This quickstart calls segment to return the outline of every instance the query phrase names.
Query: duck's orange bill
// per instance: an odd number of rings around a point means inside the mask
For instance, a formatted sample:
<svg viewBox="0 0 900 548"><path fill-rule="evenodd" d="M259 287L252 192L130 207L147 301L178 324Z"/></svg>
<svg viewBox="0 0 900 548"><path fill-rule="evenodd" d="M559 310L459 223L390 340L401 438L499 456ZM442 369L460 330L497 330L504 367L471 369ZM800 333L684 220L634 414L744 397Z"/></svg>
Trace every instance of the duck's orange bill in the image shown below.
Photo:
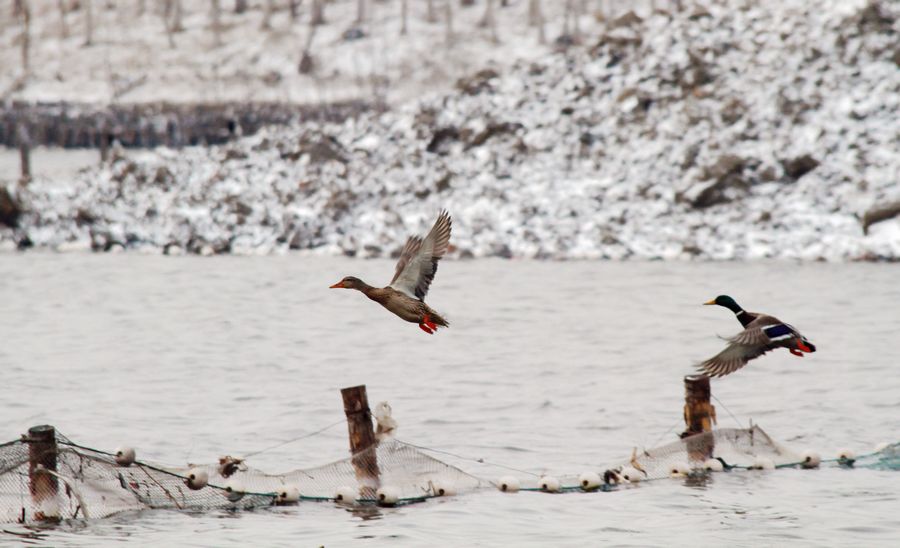
<svg viewBox="0 0 900 548"><path fill-rule="evenodd" d="M330 286L330 288L344 288L343 281L340 281Z"/></svg>

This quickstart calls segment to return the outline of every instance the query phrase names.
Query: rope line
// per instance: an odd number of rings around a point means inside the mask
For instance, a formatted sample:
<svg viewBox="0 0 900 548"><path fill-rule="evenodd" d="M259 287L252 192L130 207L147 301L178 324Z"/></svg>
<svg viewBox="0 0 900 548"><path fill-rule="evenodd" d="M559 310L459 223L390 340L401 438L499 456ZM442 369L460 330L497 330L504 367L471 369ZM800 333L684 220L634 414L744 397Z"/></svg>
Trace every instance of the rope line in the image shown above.
<svg viewBox="0 0 900 548"><path fill-rule="evenodd" d="M340 424L344 423L346 419L342 419L338 421L313 432L297 437L257 451L246 454L242 460L245 460L250 457L261 454L270 450L274 449L320 434Z"/></svg>
<svg viewBox="0 0 900 548"><path fill-rule="evenodd" d="M494 466L518 472L536 477L541 477L541 475L528 471L501 464L489 462L481 458L468 457L447 451L419 445L414 444L394 438L399 442L417 449L443 454L457 458L491 466Z"/></svg>
<svg viewBox="0 0 900 548"><path fill-rule="evenodd" d="M720 405L724 408L729 415L733 418L738 428L743 428L743 427L738 419L722 401L718 398L715 395L711 394L712 398Z"/></svg>

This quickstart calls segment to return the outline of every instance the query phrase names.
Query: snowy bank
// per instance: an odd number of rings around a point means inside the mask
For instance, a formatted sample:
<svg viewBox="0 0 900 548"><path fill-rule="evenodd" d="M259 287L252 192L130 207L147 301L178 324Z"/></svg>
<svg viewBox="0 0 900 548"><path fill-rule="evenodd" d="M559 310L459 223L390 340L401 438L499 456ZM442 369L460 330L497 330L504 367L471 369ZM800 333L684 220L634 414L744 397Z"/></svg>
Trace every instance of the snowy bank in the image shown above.
<svg viewBox="0 0 900 548"><path fill-rule="evenodd" d="M882 221L863 233L860 217L871 205L900 199L900 92L896 35L900 29L900 4L876 1L849 13L824 2L762 1L737 9L715 5L678 14L657 13L644 19L629 15L607 23L591 44L517 65L499 74L488 69L459 82L454 92L425 98L396 111L367 115L338 124L316 123L268 130L229 145L207 149L159 150L84 174L68 186L37 181L17 195L24 207L16 230L0 228L0 239L56 248L137 248L204 253L233 252L269 253L290 248L381 257L396 253L408 234L423 231L441 206L454 214L453 244L457 255L556 258L655 258L855 260L900 258L900 219Z"/></svg>

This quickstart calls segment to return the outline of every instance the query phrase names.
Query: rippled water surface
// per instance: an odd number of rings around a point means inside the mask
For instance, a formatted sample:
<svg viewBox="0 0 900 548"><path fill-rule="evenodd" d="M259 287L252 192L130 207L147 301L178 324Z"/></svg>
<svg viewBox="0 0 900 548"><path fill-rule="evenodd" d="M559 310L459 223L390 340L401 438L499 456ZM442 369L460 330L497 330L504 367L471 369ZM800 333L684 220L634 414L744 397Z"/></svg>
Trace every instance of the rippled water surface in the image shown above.
<svg viewBox="0 0 900 548"><path fill-rule="evenodd" d="M299 256L274 257L168 258L154 256L26 253L0 255L0 411L0 440L13 439L33 425L48 422L79 443L110 449L122 444L135 445L141 458L174 464L212 461L224 454L247 454L342 420L341 387L366 383L371 401L390 400L404 440L539 473L574 474L626 458L634 446L649 447L674 440L682 424L682 379L694 362L713 354L740 326L726 309L699 305L719 293L729 293L749 309L766 311L798 326L820 350L801 360L781 350L714 384L720 426L761 424L774 438L798 450L812 447L828 457L844 446L865 453L880 441L900 441L900 381L896 371L900 331L900 268L891 265L755 263L702 264L574 262L444 261L428 301L451 320L452 328L430 337L353 292L327 289L344 275L354 274L374 283L387 281L394 270L392 263ZM895 545L900 537L900 472L825 468L821 470L720 474L702 488L671 480L610 493L555 495L487 491L386 510L366 519L327 503L304 503L294 508L199 514L153 511L49 529L48 544L92 546L122 543L238 546L611 545ZM347 456L346 430L340 424L315 437L267 451L250 460L255 467L274 472L326 463ZM16 538L0 533L0 545Z"/></svg>

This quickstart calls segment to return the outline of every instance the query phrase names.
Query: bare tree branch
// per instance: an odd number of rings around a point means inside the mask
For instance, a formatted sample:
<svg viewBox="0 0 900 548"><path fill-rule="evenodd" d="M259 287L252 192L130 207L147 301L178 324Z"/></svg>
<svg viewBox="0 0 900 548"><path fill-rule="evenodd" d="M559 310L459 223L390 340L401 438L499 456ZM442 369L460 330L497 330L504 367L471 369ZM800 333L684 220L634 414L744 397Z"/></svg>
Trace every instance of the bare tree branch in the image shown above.
<svg viewBox="0 0 900 548"><path fill-rule="evenodd" d="M65 0L58 0L58 7L60 14L60 29L62 38L68 38L69 34L69 29L67 19L66 17L67 11Z"/></svg>
<svg viewBox="0 0 900 548"><path fill-rule="evenodd" d="M93 7L92 0L83 0L83 7L85 11L85 37L84 46L90 46L93 42L93 32L94 28L93 15Z"/></svg>
<svg viewBox="0 0 900 548"><path fill-rule="evenodd" d="M494 13L494 6L495 0L486 0L486 9L484 15L477 25L480 27L486 27L490 29L491 33L491 39L493 43L498 43L499 41L497 34L497 30L496 19Z"/></svg>
<svg viewBox="0 0 900 548"><path fill-rule="evenodd" d="M324 12L323 0L313 0L312 4L311 13L311 25L321 25L325 23Z"/></svg>
<svg viewBox="0 0 900 548"><path fill-rule="evenodd" d="M22 0L21 4L22 8L20 14L22 21L21 53L23 73L23 77L27 81L30 71L31 19L31 9L28 0Z"/></svg>
<svg viewBox="0 0 900 548"><path fill-rule="evenodd" d="M221 36L222 32L221 15L221 6L219 0L211 0L212 5L211 14L212 21L211 24L214 36L214 43L217 47L222 45L222 40Z"/></svg>
<svg viewBox="0 0 900 548"><path fill-rule="evenodd" d="M275 11L274 0L266 0L263 20L261 26L261 30L267 30L271 28L271 18L274 11Z"/></svg>
<svg viewBox="0 0 900 548"><path fill-rule="evenodd" d="M406 35L408 30L407 21L408 23L408 0L401 0L401 26L400 35Z"/></svg>
<svg viewBox="0 0 900 548"><path fill-rule="evenodd" d="M453 15L452 8L450 0L445 0L445 11L446 33L445 37L447 45L452 45L454 36L453 25Z"/></svg>

